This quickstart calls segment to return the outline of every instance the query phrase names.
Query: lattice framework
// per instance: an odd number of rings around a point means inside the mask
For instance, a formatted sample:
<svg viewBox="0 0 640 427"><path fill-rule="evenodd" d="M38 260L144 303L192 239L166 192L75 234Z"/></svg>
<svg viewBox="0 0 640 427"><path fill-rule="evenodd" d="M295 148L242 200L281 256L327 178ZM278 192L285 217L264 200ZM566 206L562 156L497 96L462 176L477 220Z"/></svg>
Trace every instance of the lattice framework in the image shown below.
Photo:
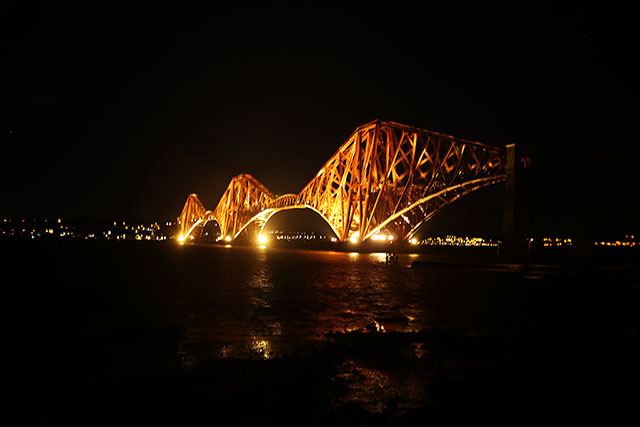
<svg viewBox="0 0 640 427"><path fill-rule="evenodd" d="M320 214L331 227L341 242L354 237L364 241L382 230L408 240L423 223L431 218L443 207L469 192L505 180L505 149L466 140L393 122L374 121L358 128L299 193L277 197L251 175L245 174L233 178L214 211L207 211L195 195L190 195L179 218L180 234L186 236L208 221L216 219L224 236L237 237L240 233L259 234L270 216L283 209L310 208Z"/></svg>

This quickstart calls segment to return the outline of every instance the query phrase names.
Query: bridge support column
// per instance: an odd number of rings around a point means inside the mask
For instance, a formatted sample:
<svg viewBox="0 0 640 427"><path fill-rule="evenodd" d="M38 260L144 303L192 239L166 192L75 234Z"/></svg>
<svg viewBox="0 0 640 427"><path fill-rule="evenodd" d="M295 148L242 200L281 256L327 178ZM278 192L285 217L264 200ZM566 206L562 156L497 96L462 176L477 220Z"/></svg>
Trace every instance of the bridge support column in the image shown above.
<svg viewBox="0 0 640 427"><path fill-rule="evenodd" d="M506 260L512 260L515 256L516 249L515 234L515 207L516 163L516 148L515 144L508 144L506 147L506 175L504 201L502 235L502 247L500 253L501 257Z"/></svg>

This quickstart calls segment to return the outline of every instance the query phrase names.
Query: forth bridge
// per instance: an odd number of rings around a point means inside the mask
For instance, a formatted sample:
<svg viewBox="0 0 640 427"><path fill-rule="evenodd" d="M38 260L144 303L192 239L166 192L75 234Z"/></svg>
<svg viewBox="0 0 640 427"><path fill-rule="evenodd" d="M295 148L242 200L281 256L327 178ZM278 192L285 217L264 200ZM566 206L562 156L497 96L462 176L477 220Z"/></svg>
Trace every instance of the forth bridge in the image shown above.
<svg viewBox="0 0 640 427"><path fill-rule="evenodd" d="M405 241L411 239L418 229L441 209L468 193L507 180L507 149L471 141L394 122L376 120L358 127L299 193L277 196L251 175L243 174L233 177L214 210L206 209L196 194L189 195L178 219L178 240L200 236L207 222L216 221L224 239L229 240L245 237L251 240L260 240L265 225L274 214L287 209L311 209L321 216L331 228L339 241L364 241L380 233L387 233Z"/></svg>

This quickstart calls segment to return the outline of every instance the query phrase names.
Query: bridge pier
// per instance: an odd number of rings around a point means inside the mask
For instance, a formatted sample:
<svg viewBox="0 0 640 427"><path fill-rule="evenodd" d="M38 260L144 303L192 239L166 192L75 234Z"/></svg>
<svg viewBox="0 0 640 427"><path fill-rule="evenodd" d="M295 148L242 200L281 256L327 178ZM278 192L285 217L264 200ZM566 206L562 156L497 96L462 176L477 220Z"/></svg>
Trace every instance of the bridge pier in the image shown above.
<svg viewBox="0 0 640 427"><path fill-rule="evenodd" d="M506 175L504 201L503 216L502 239L502 243L506 253L507 249L511 249L514 243L514 239L515 201L515 163L516 153L515 144L508 144L506 147Z"/></svg>
<svg viewBox="0 0 640 427"><path fill-rule="evenodd" d="M505 186L502 231L502 244L499 251L499 258L505 262L515 262L522 261L526 258L528 261L530 254L531 241L525 242L523 239L520 219L521 215L518 211L518 206L522 204L518 202L518 197L516 191L519 167L518 162L519 155L515 143L506 145L505 168Z"/></svg>

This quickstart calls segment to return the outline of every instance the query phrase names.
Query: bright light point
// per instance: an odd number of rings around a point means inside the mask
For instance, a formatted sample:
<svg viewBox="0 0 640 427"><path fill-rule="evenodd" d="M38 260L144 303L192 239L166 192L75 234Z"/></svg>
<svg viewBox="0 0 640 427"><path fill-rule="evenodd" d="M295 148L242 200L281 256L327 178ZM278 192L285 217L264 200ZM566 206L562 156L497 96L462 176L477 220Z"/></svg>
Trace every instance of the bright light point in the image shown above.
<svg viewBox="0 0 640 427"><path fill-rule="evenodd" d="M267 242L267 237L263 235L259 235L258 238L259 243L263 245Z"/></svg>
<svg viewBox="0 0 640 427"><path fill-rule="evenodd" d="M416 245L418 242L416 238L412 238L411 240L410 238L410 243L414 245Z"/></svg>
<svg viewBox="0 0 640 427"><path fill-rule="evenodd" d="M392 235L387 235L389 236L387 237L389 241L390 239L390 241L394 239L394 236Z"/></svg>
<svg viewBox="0 0 640 427"><path fill-rule="evenodd" d="M386 236L383 234L377 234L373 236L371 236L372 241L373 240L386 240L387 236Z"/></svg>
<svg viewBox="0 0 640 427"><path fill-rule="evenodd" d="M229 242L231 241L231 237L230 236L226 236L225 239L225 241Z"/></svg>
<svg viewBox="0 0 640 427"><path fill-rule="evenodd" d="M181 242L185 240L185 236L181 235L179 235L178 238L179 241Z"/></svg>
<svg viewBox="0 0 640 427"><path fill-rule="evenodd" d="M265 249L266 247L266 245L261 245L259 246L261 249Z"/></svg>
<svg viewBox="0 0 640 427"><path fill-rule="evenodd" d="M349 240L354 243L357 243L359 239L360 235L359 231L356 231L350 238Z"/></svg>
<svg viewBox="0 0 640 427"><path fill-rule="evenodd" d="M233 247L229 244L228 244L223 247L227 248L229 248Z"/></svg>

